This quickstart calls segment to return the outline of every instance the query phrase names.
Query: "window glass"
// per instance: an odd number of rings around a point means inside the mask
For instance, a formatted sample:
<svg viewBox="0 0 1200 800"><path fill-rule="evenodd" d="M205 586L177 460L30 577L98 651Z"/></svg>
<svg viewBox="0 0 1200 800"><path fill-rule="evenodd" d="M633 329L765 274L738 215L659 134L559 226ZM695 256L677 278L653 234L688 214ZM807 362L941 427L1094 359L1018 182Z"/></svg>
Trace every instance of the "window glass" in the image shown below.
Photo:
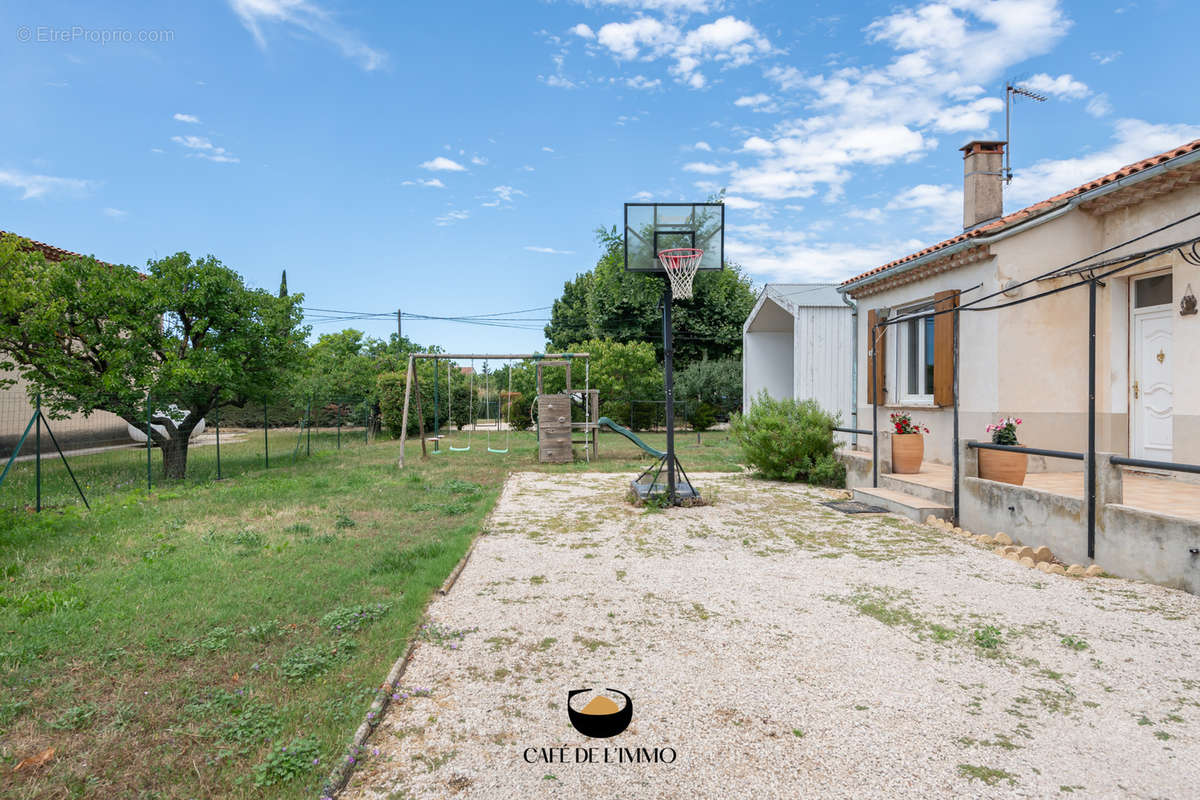
<svg viewBox="0 0 1200 800"><path fill-rule="evenodd" d="M934 329L934 316L924 318L925 328L924 368L925 376L925 381L924 394L933 394L934 378L934 344L935 340Z"/></svg>
<svg viewBox="0 0 1200 800"><path fill-rule="evenodd" d="M1168 304L1172 303L1172 274L1166 274L1147 278L1135 280L1135 308L1140 308Z"/></svg>
<svg viewBox="0 0 1200 800"><path fill-rule="evenodd" d="M918 357L920 353L919 324L920 320L910 320L905 323L906 329L906 350L907 394L920 394L921 390L919 382L920 376L920 362Z"/></svg>

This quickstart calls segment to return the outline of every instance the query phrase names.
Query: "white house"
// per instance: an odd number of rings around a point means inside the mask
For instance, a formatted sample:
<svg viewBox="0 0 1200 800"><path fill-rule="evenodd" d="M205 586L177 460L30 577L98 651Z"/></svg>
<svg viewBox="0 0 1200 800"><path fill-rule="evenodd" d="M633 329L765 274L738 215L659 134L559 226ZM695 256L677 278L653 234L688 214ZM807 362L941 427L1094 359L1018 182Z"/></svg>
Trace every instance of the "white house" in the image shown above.
<svg viewBox="0 0 1200 800"><path fill-rule="evenodd" d="M840 415L842 426L854 427L853 363L854 311L833 284L795 284L773 283L765 286L743 327L743 406L747 409L763 389L773 398L815 399L824 410Z"/></svg>

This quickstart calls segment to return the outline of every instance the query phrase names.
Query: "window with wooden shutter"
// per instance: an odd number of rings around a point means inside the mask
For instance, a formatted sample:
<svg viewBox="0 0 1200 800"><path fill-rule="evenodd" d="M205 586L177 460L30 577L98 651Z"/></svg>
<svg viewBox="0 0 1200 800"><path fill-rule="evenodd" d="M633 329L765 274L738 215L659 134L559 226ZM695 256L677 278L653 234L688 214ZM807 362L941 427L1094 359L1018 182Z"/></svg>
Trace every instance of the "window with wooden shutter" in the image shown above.
<svg viewBox="0 0 1200 800"><path fill-rule="evenodd" d="M879 310L871 309L867 315L867 345L868 389L867 396L868 402L874 402L882 405L886 403L886 363L887 359L886 338L886 326L875 327L880 320Z"/></svg>
<svg viewBox="0 0 1200 800"><path fill-rule="evenodd" d="M954 337L953 330L955 314L943 313L933 317L934 336L933 355L933 393L934 403L939 406L951 406L954 402L953 362L954 356ZM946 311L956 308L958 304L958 290L948 290L934 293L934 311Z"/></svg>

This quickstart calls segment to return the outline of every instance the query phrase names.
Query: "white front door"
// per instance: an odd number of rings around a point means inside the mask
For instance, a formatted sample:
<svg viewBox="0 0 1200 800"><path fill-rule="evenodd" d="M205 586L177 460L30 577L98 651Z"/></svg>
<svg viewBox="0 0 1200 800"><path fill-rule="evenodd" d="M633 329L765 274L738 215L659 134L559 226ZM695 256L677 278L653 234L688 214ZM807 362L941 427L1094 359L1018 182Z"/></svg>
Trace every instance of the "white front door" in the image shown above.
<svg viewBox="0 0 1200 800"><path fill-rule="evenodd" d="M1134 309L1132 332L1133 340L1131 350L1133 381L1131 396L1132 419L1131 424L1131 457L1171 462L1173 450L1173 395L1171 377L1173 366L1171 343L1172 334L1173 308L1169 307L1153 309Z"/></svg>

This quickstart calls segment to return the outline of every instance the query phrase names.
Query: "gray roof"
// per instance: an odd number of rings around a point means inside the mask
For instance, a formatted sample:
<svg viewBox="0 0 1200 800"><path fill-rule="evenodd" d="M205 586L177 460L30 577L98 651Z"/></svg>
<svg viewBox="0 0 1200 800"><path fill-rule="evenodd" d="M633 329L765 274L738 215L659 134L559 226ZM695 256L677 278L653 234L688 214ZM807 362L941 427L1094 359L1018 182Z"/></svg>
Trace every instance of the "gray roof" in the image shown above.
<svg viewBox="0 0 1200 800"><path fill-rule="evenodd" d="M766 293L773 298L777 298L795 307L846 307L841 295L837 290L837 284L768 283L763 287Z"/></svg>

